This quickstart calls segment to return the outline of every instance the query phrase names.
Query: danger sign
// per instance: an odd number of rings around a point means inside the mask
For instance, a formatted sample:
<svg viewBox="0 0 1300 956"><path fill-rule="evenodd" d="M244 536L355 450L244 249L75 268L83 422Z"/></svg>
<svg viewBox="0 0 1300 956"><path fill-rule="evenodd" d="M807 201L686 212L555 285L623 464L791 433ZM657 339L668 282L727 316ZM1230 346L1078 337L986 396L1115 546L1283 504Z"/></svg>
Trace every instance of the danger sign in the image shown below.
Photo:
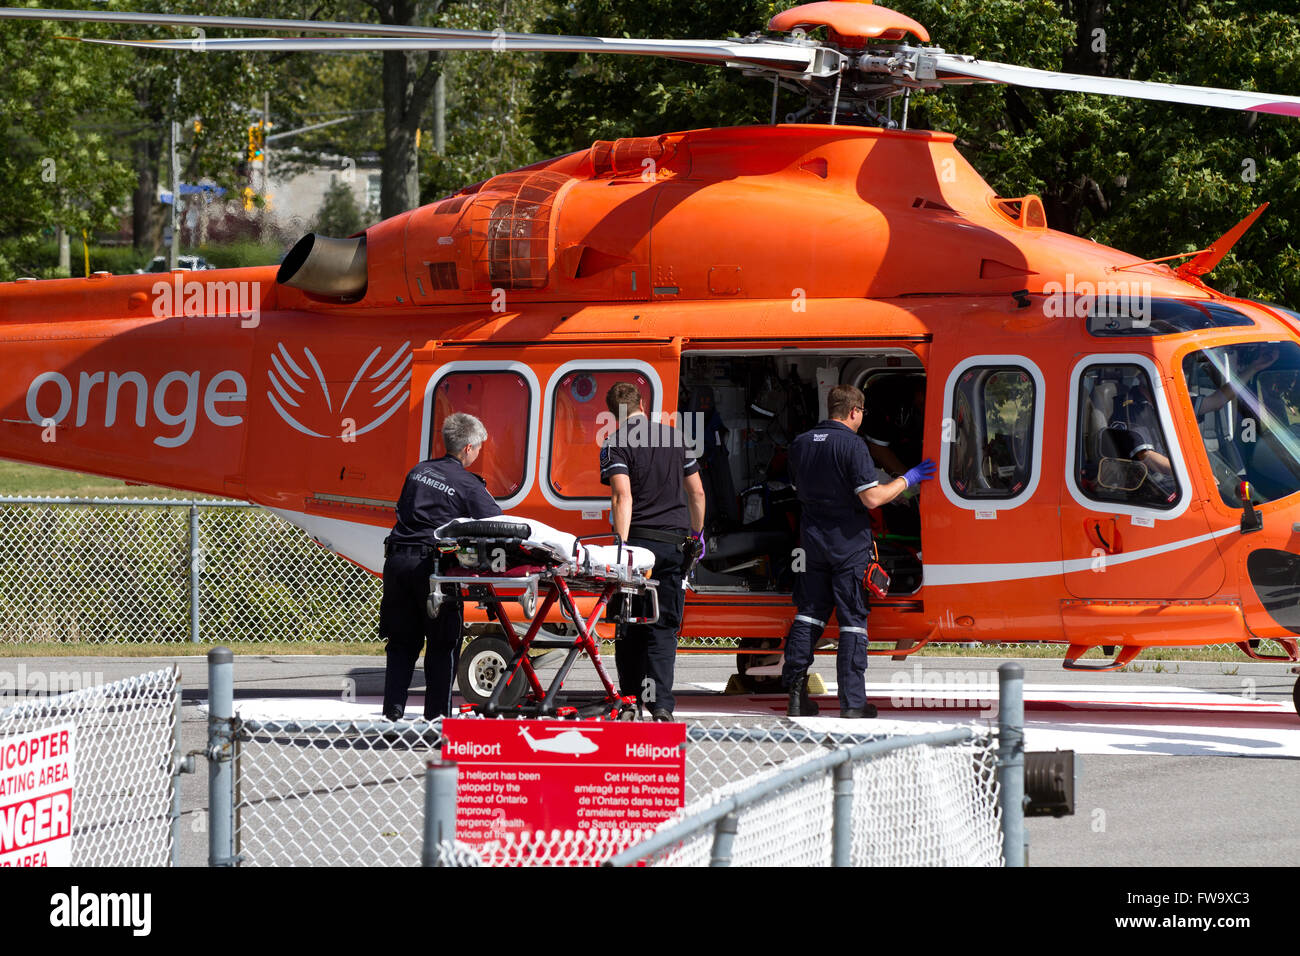
<svg viewBox="0 0 1300 956"><path fill-rule="evenodd" d="M650 829L682 807L685 789L685 723L463 719L444 721L443 759L458 762L457 839L477 845L525 830Z"/></svg>
<svg viewBox="0 0 1300 956"><path fill-rule="evenodd" d="M75 726L70 724L0 739L0 867L35 866L69 866L72 861L72 804Z"/></svg>

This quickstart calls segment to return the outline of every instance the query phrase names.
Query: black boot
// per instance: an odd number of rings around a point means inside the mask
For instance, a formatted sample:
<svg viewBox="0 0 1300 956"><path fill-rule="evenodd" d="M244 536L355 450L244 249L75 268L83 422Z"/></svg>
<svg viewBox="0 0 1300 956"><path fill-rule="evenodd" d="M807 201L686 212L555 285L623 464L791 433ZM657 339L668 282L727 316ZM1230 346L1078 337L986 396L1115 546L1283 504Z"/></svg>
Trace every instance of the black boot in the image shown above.
<svg viewBox="0 0 1300 956"><path fill-rule="evenodd" d="M877 718L877 709L872 703L866 703L862 708L841 708L840 717L850 719Z"/></svg>
<svg viewBox="0 0 1300 956"><path fill-rule="evenodd" d="M794 717L800 716L807 717L816 716L819 712L819 706L810 698L808 690L808 683L806 674L797 674L790 685L787 712L787 716Z"/></svg>

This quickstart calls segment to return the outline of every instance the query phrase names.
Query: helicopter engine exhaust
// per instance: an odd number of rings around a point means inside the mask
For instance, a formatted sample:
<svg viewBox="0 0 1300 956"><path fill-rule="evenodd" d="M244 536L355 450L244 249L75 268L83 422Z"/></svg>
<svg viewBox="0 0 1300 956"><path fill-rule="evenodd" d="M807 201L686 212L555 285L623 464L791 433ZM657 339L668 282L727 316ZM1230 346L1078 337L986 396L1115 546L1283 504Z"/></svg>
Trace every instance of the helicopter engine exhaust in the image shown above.
<svg viewBox="0 0 1300 956"><path fill-rule="evenodd" d="M283 260L277 274L277 282L319 296L342 300L360 298L367 288L367 260L365 236L345 239L330 238L310 233L298 241Z"/></svg>

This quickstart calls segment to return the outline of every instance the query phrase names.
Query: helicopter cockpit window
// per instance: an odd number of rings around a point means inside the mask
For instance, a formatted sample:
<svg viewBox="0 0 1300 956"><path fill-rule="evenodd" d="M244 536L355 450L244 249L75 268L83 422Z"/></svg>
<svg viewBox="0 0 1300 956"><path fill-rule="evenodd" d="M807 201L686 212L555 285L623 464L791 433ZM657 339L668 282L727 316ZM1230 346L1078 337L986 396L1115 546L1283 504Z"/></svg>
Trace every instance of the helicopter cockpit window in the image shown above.
<svg viewBox="0 0 1300 956"><path fill-rule="evenodd" d="M553 414L548 479L555 494L561 498L578 499L609 498L609 488L600 484L598 463L601 444L609 432L612 420L605 401L607 391L617 382L630 382L638 388L648 412L654 408L656 398L653 386L645 373L628 369L591 368L573 370L562 376L556 384L552 397Z"/></svg>
<svg viewBox="0 0 1300 956"><path fill-rule="evenodd" d="M526 478L529 458L529 429L533 416L529 384L518 372L497 371L450 372L439 380L434 389L433 415L431 425L431 458L446 454L442 438L442 424L449 415L460 412L472 414L483 422L489 437L471 470L484 478L488 492L498 499L508 499L518 493Z"/></svg>
<svg viewBox="0 0 1300 956"><path fill-rule="evenodd" d="M1237 344L1195 352L1183 359L1183 371L1198 421L1199 429L1222 500L1231 507L1242 507L1238 491L1241 480L1249 481L1254 503L1277 500L1300 491L1300 344L1285 341Z"/></svg>
<svg viewBox="0 0 1300 956"><path fill-rule="evenodd" d="M1167 441L1154 400L1154 394L1147 372L1138 365L1090 365L1081 376L1078 412L1077 478L1079 490L1087 497L1096 501L1163 510L1174 509L1182 493L1173 469Z"/></svg>
<svg viewBox="0 0 1300 956"><path fill-rule="evenodd" d="M1095 336L1156 336L1216 328L1253 327L1255 323L1240 311L1225 304L1213 301L1163 298L1121 297L1097 296L1089 309L1087 320L1088 331Z"/></svg>
<svg viewBox="0 0 1300 956"><path fill-rule="evenodd" d="M1032 473L1036 387L1029 372L1018 367L975 366L966 370L956 384L953 399L953 445L949 460L949 484L958 495L968 500L1012 499L1021 494L1029 483Z"/></svg>

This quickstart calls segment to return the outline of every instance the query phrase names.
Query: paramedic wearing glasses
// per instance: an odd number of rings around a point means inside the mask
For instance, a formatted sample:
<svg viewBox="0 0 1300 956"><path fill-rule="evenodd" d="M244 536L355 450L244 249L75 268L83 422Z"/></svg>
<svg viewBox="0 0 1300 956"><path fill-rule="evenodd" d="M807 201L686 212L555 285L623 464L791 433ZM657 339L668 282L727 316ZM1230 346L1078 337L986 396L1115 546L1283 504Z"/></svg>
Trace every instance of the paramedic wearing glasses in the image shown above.
<svg viewBox="0 0 1300 956"><path fill-rule="evenodd" d="M379 625L380 638L386 640L386 662L383 716L390 721L403 719L409 688L421 647L425 645L426 690L423 713L427 720L451 713L452 688L462 640L463 604L459 598L445 600L436 619L428 616L429 577L439 567L435 530L456 517L485 518L497 517L503 512L486 489L484 478L467 470L478 457L488 435L480 419L468 414L456 413L448 416L441 427L446 455L417 464L407 476L396 508L397 521L386 541Z"/></svg>
<svg viewBox="0 0 1300 956"><path fill-rule="evenodd" d="M813 716L819 711L807 691L807 673L813 662L813 650L834 608L838 623L837 681L841 717L860 718L877 716L865 696L865 671L867 664L867 612L863 580L872 556L871 521L867 510L886 504L916 484L932 477L936 468L929 458L892 480L882 485L865 443L856 435L863 421L864 395L856 386L837 385L828 393L828 419L794 439L789 450L790 471L802 506L801 545L805 553L805 567L795 586L797 611L786 642L782 680L789 692L788 716Z"/></svg>
<svg viewBox="0 0 1300 956"><path fill-rule="evenodd" d="M600 481L611 488L611 522L616 535L630 545L646 548L656 556L651 576L658 582L659 617L655 624L629 624L616 642L615 661L622 696L636 696L639 703L649 708L654 720L672 721L675 701L672 691L677 645L684 605L683 579L693 561L702 556L705 495L696 458L688 456L683 434L669 425L649 422L639 390L632 383L620 382L612 386L606 396L606 405L620 425L602 446L600 454Z"/></svg>

